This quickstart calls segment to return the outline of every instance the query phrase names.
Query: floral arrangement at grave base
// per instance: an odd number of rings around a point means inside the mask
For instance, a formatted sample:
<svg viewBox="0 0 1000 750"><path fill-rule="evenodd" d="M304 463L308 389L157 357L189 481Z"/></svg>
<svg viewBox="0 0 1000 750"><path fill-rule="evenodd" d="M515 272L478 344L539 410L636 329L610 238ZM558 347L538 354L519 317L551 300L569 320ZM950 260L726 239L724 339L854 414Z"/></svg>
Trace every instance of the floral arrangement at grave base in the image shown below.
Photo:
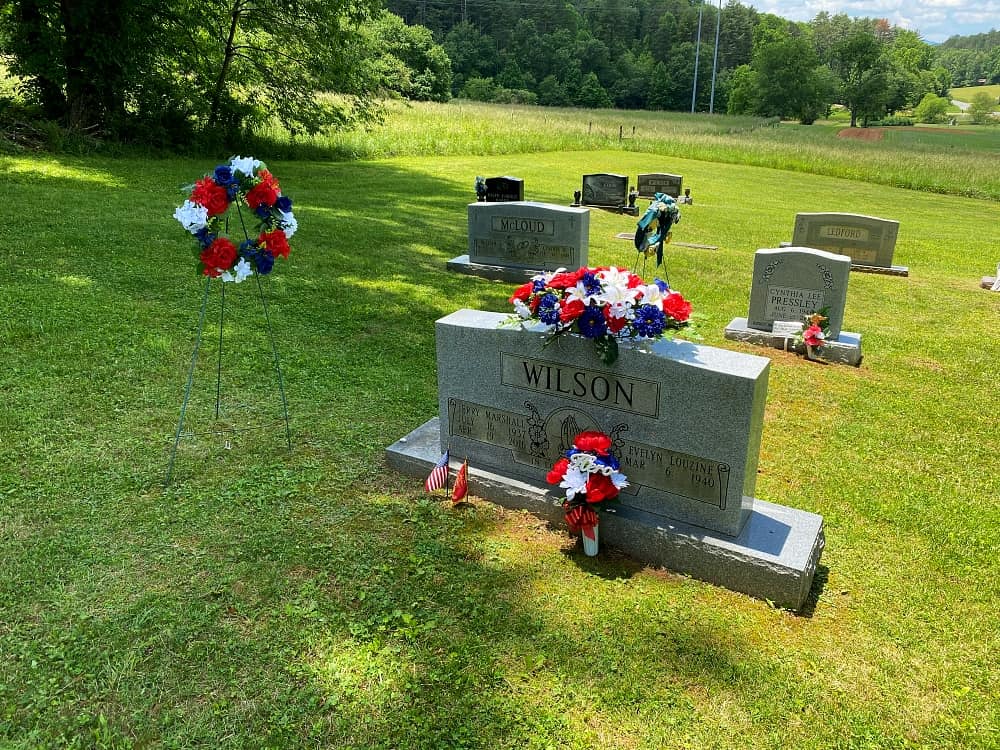
<svg viewBox="0 0 1000 750"><path fill-rule="evenodd" d="M288 258L290 250L288 242L297 229L297 221L292 211L292 200L281 193L278 181L268 170L264 163L252 157L232 157L229 163L217 166L211 175L207 175L188 188L190 196L174 211L174 217L197 241L196 254L200 270L204 275L227 282L239 283L255 273L266 275L271 273L276 257ZM229 208L235 205L245 239L237 244L226 235L229 223ZM255 237L251 239L241 206L246 206L252 219Z"/></svg>
<svg viewBox="0 0 1000 750"><path fill-rule="evenodd" d="M536 275L530 281L516 289L510 300L518 314L510 319L515 322L530 320L538 321L547 326L552 335L549 341L564 333L574 332L593 340L600 360L611 365L618 357L618 339L658 339L672 336L673 331L688 327L692 306L680 293L673 291L665 281L658 279L648 285L638 275L616 267L583 267L571 273L562 268L555 272Z"/></svg>
<svg viewBox="0 0 1000 750"><path fill-rule="evenodd" d="M829 335L828 317L829 307L824 307L804 317L805 327L796 337L795 344L799 347L804 347L805 354L807 359L812 359L814 353L819 352L828 339Z"/></svg>
<svg viewBox="0 0 1000 750"><path fill-rule="evenodd" d="M608 435L597 431L585 431L578 434L573 440L572 448L554 464L547 476L548 483L557 484L567 491L563 506L566 510L565 518L572 534L580 533L587 556L596 556L598 548L598 516L594 509L599 503L616 498L620 489L628 486L627 478L620 470L619 462L611 452L612 440Z"/></svg>

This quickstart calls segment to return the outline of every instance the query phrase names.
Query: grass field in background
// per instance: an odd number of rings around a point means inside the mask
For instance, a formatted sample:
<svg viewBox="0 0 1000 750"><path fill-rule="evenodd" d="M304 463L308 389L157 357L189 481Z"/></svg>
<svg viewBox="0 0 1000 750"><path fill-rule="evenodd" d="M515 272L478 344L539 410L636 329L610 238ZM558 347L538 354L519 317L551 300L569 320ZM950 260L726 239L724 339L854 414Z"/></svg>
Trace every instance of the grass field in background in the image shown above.
<svg viewBox="0 0 1000 750"><path fill-rule="evenodd" d="M390 102L385 122L375 128L289 142L278 130L267 134L278 153L314 152L314 158L377 158L405 155L481 155L576 150L614 149L819 174L912 189L1000 200L1000 174L991 155L1000 152L1000 128L967 126L985 133L979 140L964 142L960 139L932 151L893 140L873 143L836 137L842 125L832 124L766 126L766 121L717 115L603 110L559 109L454 101L447 104Z"/></svg>
<svg viewBox="0 0 1000 750"><path fill-rule="evenodd" d="M996 413L998 296L977 288L999 259L998 203L667 154L601 150L509 155L411 156L360 162L284 162L262 153L294 202L300 229L266 286L289 399L293 450L285 451L265 329L253 283L227 287L222 367L223 419L262 428L224 441L209 434L183 441L172 488L161 489L193 344L204 284L193 274L192 242L170 215L185 196L177 189L215 166L198 159L0 158L0 194L17 218L0 226L0 345L4 353L0 427L0 746L16 750L39 747L640 748L992 748L997 746L998 432ZM466 251L465 210L476 174L521 176L529 199L566 204L584 172L681 172L695 199L675 229L674 241L719 246L717 251L668 246L669 279L693 302L705 343L772 357L757 496L824 515L828 540L810 607L804 616L616 556L584 559L564 531L480 501L454 510L383 466L383 448L436 413L433 321L461 307L505 311L511 287L445 272L445 261ZM852 273L844 328L864 334L862 368L821 365L723 340L722 329L747 310L753 251L790 239L796 211L838 211L876 214L902 222L894 261L911 268L907 278ZM219 288L213 288L187 426L211 430L219 332ZM631 244L613 238L634 228L634 218L592 211L590 262L631 264ZM791 155L793 141L760 141Z"/></svg>
<svg viewBox="0 0 1000 750"><path fill-rule="evenodd" d="M951 88L950 93L951 98L965 102L970 102L972 97L979 93L984 92L996 99L1000 98L1000 84L992 84L983 86Z"/></svg>

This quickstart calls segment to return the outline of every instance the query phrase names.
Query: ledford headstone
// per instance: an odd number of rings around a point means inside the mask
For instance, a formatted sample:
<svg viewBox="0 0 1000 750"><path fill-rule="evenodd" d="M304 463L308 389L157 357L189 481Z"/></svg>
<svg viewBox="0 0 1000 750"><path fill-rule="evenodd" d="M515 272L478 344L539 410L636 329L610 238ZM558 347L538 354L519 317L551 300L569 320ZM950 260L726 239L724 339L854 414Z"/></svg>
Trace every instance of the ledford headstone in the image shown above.
<svg viewBox="0 0 1000 750"><path fill-rule="evenodd" d="M893 257L900 222L869 216L846 213L797 213L791 246L809 247L851 257L853 270L907 276L908 268L900 266L893 266Z"/></svg>
<svg viewBox="0 0 1000 750"><path fill-rule="evenodd" d="M489 202L501 202L524 201L524 180L519 178L505 176L489 178L485 179L486 191L485 201Z"/></svg>
<svg viewBox="0 0 1000 750"><path fill-rule="evenodd" d="M390 466L424 477L445 448L459 460L468 457L474 493L509 507L526 508L558 524L562 524L561 491L546 484L545 475L581 430L599 430L609 435L629 482L617 501L601 510L601 539L637 558L797 609L807 596L823 543L822 518L754 498L769 367L766 358L678 341L639 345L623 344L615 365L604 365L595 354L592 341L568 334L547 345L548 335L537 328L501 326L507 315L462 309L436 322L440 415L387 449Z"/></svg>
<svg viewBox="0 0 1000 750"><path fill-rule="evenodd" d="M534 202L517 201L511 202L468 204L468 254L454 258L446 264L449 269L486 278L519 283L542 271L586 266L588 262L589 236L589 210L581 207L570 207Z"/></svg>
<svg viewBox="0 0 1000 750"><path fill-rule="evenodd" d="M676 200L681 197L683 176L664 173L647 173L638 175L637 181L639 197L651 198L658 192L671 196Z"/></svg>
<svg viewBox="0 0 1000 750"><path fill-rule="evenodd" d="M628 178L623 175L604 173L583 175L582 198L582 204L607 208L620 208L627 205L628 191Z"/></svg>
<svg viewBox="0 0 1000 750"><path fill-rule="evenodd" d="M826 308L828 340L821 358L831 361L857 365L861 360L861 334L842 331L851 261L849 257L804 247L760 249L755 254L748 317L734 319L724 332L727 339L788 349L794 334L793 327L804 322L805 317Z"/></svg>

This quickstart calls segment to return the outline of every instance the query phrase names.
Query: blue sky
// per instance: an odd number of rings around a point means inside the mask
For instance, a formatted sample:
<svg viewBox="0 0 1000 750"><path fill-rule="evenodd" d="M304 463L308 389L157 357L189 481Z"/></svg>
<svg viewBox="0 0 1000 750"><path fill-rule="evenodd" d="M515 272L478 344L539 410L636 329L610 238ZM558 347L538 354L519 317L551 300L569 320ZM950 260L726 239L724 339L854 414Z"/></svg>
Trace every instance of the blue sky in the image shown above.
<svg viewBox="0 0 1000 750"><path fill-rule="evenodd" d="M753 6L759 11L771 13L796 21L807 21L823 10L833 15L841 12L853 17L887 18L891 24L919 32L922 38L930 42L941 42L954 34L967 35L986 32L992 29L1000 29L1000 0L808 0L796 2L792 0L743 0L744 4Z"/></svg>

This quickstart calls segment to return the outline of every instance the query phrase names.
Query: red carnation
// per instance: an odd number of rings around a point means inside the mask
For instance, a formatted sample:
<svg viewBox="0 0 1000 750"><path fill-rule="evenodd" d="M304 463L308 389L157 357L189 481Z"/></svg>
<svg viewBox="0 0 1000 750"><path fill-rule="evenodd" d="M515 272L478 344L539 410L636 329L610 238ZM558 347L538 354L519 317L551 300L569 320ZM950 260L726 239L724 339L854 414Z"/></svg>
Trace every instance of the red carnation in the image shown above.
<svg viewBox="0 0 1000 750"><path fill-rule="evenodd" d="M644 285L645 283L641 277L635 274L630 273L628 279L627 288L632 289Z"/></svg>
<svg viewBox="0 0 1000 750"><path fill-rule="evenodd" d="M278 192L267 183L260 183L255 186L247 193L246 200L248 205L252 210L256 211L259 206L263 205L269 207L273 206L278 197Z"/></svg>
<svg viewBox="0 0 1000 750"><path fill-rule="evenodd" d="M586 496L585 498L588 503L596 503L615 498L618 494L618 489L613 483L610 477L601 473L593 473L589 475L586 487Z"/></svg>
<svg viewBox="0 0 1000 750"><path fill-rule="evenodd" d="M513 304L515 300L519 300L523 302L527 301L533 291L533 282L527 282L517 288L509 299L509 303Z"/></svg>
<svg viewBox="0 0 1000 750"><path fill-rule="evenodd" d="M603 309L605 319L609 332L616 334L622 330L628 322L628 320L625 316L617 317L613 315L609 306L605 306Z"/></svg>
<svg viewBox="0 0 1000 750"><path fill-rule="evenodd" d="M275 257L280 256L286 258L288 257L290 250L285 233L281 230L272 230L272 231L261 233L258 238L258 244L269 252Z"/></svg>
<svg viewBox="0 0 1000 750"><path fill-rule="evenodd" d="M546 477L547 482L551 484L557 484L561 482L569 465L569 462L567 458L563 457L557 461L549 472Z"/></svg>
<svg viewBox="0 0 1000 750"><path fill-rule="evenodd" d="M221 272L230 269L236 261L237 255L237 248L228 238L219 237L200 253L200 260L205 265L204 274L214 278L220 276Z"/></svg>
<svg viewBox="0 0 1000 750"><path fill-rule="evenodd" d="M585 267L573 272L564 272L555 274L552 279L548 281L546 285L551 288L563 290L576 285L582 277L588 271Z"/></svg>
<svg viewBox="0 0 1000 750"><path fill-rule="evenodd" d="M612 442L609 436L599 431L583 431L574 438L573 445L578 451L592 452L602 456L608 455Z"/></svg>
<svg viewBox="0 0 1000 750"><path fill-rule="evenodd" d="M574 299L569 301L562 301L560 312L560 319L562 323L569 323L577 319L583 313L586 308L582 301L578 299Z"/></svg>
<svg viewBox="0 0 1000 750"><path fill-rule="evenodd" d="M197 182L190 196L190 200L203 206L207 209L208 216L215 216L223 213L228 209L229 201L226 189L218 185L212 177L207 176Z"/></svg>
<svg viewBox="0 0 1000 750"><path fill-rule="evenodd" d="M691 313L692 307L690 303L682 297L681 293L672 292L663 299L663 312L678 322L683 322L687 321Z"/></svg>

